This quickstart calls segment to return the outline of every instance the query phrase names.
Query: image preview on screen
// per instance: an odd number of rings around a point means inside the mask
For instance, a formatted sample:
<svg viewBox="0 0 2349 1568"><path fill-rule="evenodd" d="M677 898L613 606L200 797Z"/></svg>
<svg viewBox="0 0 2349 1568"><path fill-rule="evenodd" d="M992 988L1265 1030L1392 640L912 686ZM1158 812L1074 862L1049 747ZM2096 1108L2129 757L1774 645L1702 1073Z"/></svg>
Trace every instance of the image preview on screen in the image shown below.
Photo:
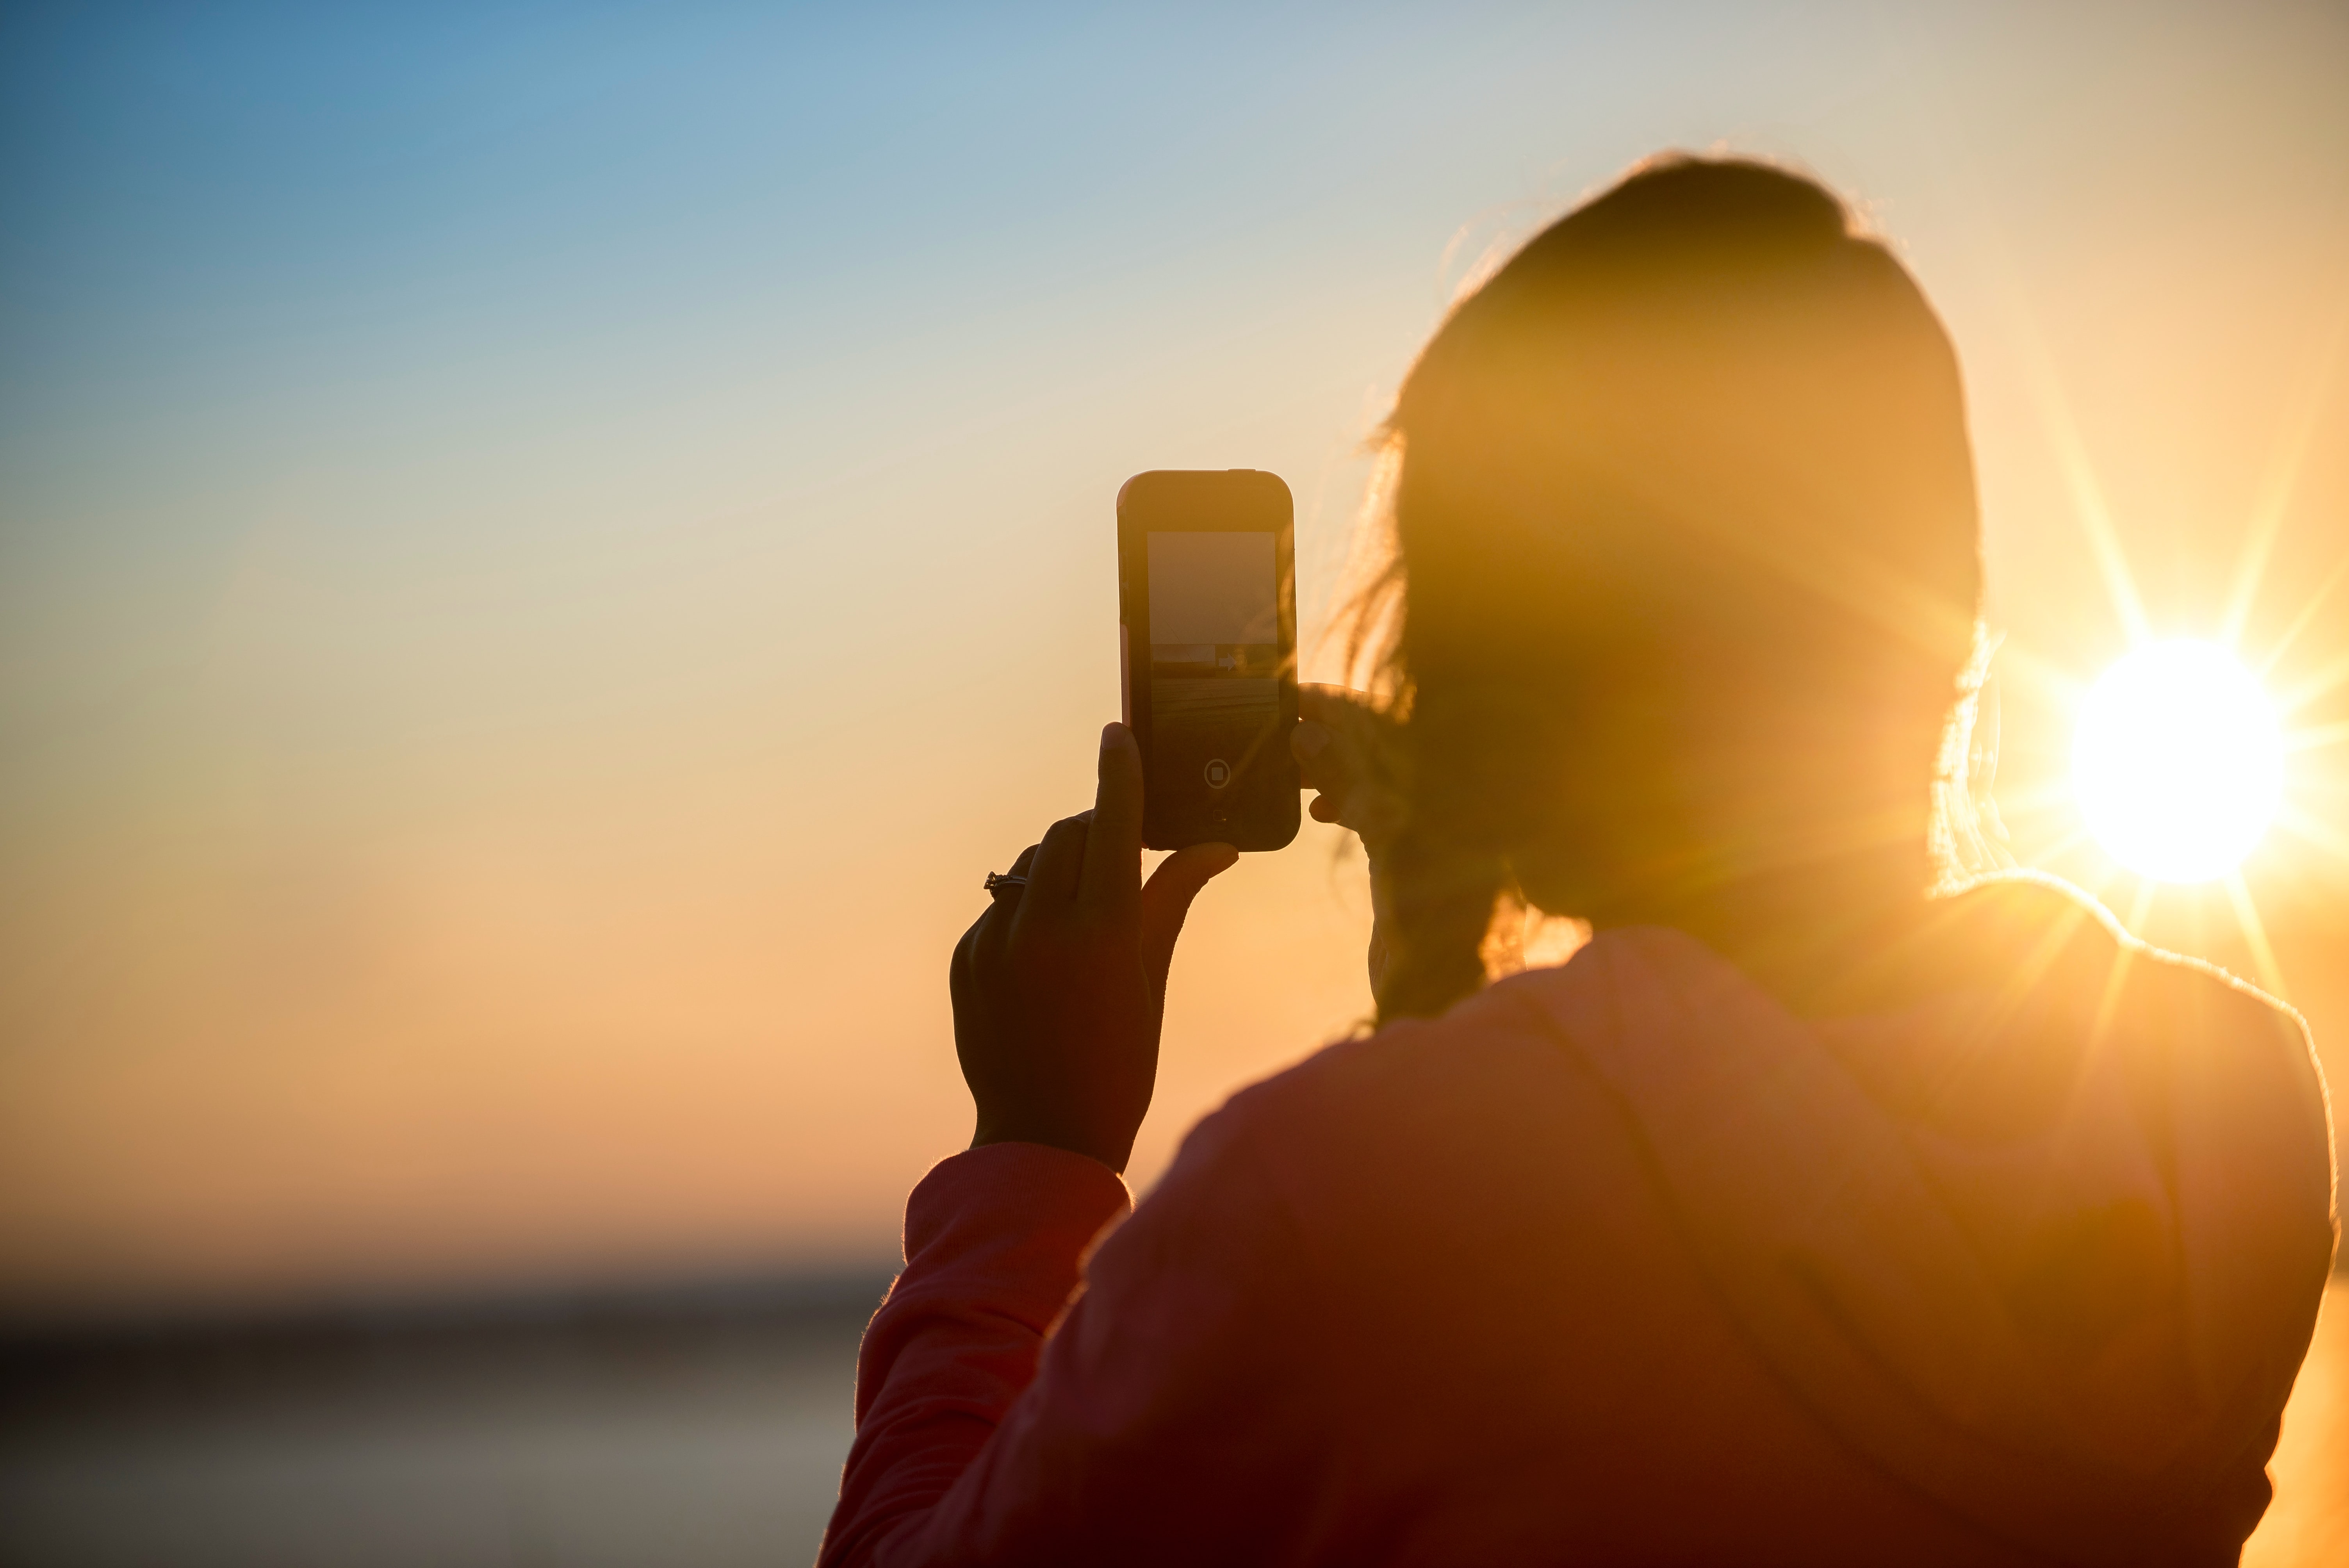
<svg viewBox="0 0 2349 1568"><path fill-rule="evenodd" d="M1279 717L1279 589L1274 533L1247 531L1152 532L1147 535L1153 729L1157 765L1170 776L1197 775L1214 790L1228 786L1277 728Z"/></svg>

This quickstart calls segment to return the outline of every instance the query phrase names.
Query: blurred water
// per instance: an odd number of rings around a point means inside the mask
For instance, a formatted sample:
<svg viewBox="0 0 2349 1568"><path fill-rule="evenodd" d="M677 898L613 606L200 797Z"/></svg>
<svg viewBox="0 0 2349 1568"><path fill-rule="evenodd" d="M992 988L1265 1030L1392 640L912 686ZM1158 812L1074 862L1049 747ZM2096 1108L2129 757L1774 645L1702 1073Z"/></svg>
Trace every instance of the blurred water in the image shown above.
<svg viewBox="0 0 2349 1568"><path fill-rule="evenodd" d="M876 1289L844 1300L768 1309L619 1314L593 1318L295 1329L16 1352L0 1435L0 1563L71 1568L274 1568L429 1564L704 1567L810 1563L828 1516L851 1431L855 1345Z"/></svg>
<svg viewBox="0 0 2349 1568"><path fill-rule="evenodd" d="M52 1568L367 1568L375 1564L570 1568L692 1568L809 1563L820 1540L850 1436L854 1355L872 1295L858 1286L810 1305L484 1323L469 1321L111 1343L33 1356L12 1350L0 1437L0 1563ZM2245 1568L2294 1568L2349 1562L2349 1282L2336 1282L2274 1464L2278 1502L2245 1553Z"/></svg>

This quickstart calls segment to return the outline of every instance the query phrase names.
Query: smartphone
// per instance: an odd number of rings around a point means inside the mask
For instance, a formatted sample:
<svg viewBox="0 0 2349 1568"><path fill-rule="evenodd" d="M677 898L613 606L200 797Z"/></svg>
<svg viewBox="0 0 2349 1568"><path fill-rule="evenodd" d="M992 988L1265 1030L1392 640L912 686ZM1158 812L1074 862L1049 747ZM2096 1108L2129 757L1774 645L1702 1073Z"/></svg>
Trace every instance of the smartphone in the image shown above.
<svg viewBox="0 0 2349 1568"><path fill-rule="evenodd" d="M1123 714L1140 746L1145 771L1143 843L1151 849L1175 849L1207 841L1227 842L1243 851L1275 851L1291 842L1299 830L1300 780L1288 739L1298 719L1292 499L1286 483L1270 472L1233 470L1150 470L1129 479L1117 496Z"/></svg>

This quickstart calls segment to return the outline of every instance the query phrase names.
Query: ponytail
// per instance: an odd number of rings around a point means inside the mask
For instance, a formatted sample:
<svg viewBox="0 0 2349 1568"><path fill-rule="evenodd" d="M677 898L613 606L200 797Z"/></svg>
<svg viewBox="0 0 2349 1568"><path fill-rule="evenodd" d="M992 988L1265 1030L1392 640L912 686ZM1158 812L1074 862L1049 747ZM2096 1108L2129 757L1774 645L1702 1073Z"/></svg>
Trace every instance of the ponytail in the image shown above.
<svg viewBox="0 0 2349 1568"><path fill-rule="evenodd" d="M1415 812L1390 848L1381 869L1390 903L1384 930L1388 961L1377 989L1378 1022L1382 1026L1402 1016L1437 1016L1484 985L1487 970L1485 945L1499 904L1516 896L1514 883L1502 856L1457 844L1422 812Z"/></svg>

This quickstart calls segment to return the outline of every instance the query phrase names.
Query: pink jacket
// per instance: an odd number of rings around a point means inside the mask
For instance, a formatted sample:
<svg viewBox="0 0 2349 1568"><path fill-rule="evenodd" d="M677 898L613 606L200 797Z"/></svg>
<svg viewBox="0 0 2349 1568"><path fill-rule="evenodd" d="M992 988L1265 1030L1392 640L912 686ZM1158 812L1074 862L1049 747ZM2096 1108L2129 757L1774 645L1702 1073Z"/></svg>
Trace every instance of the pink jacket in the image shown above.
<svg viewBox="0 0 2349 1568"><path fill-rule="evenodd" d="M1340 1044L1240 1094L1195 1130L1162 1185L1131 1215L1121 1180L1086 1158L1030 1144L980 1148L936 1166L908 1202L905 1270L868 1330L859 1365L856 1437L821 1564L1695 1563L2231 1563L2269 1499L2263 1467L2313 1322L2334 1243L2324 1089L2298 1017L2220 973L2132 944L2078 896L2027 881L1966 896L2021 961L1899 1016L1801 1021L1692 938L1658 928L1604 933L1565 965L1502 981L1447 1014Z"/></svg>

